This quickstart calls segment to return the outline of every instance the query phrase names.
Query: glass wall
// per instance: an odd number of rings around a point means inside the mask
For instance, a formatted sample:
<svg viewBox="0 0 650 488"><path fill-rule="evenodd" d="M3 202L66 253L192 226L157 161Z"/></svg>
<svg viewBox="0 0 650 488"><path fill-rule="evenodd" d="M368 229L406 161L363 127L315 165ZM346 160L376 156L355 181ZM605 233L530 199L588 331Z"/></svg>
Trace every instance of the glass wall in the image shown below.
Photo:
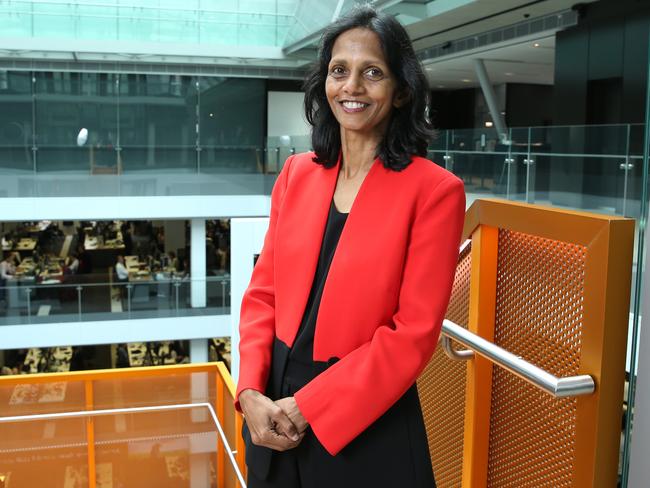
<svg viewBox="0 0 650 488"><path fill-rule="evenodd" d="M182 315L220 315L230 313L230 221L226 219L206 221L206 269L191 274L191 248L189 222L181 220L161 221L91 221L0 223L1 254L0 299L0 325L85 321L121 320L127 318L168 317Z"/></svg>
<svg viewBox="0 0 650 488"><path fill-rule="evenodd" d="M640 211L643 165L643 124L620 125L557 126L510 128L506 139L499 138L494 128L441 131L430 148L428 157L462 177L467 193L473 196L489 195L515 200L638 218Z"/></svg>
<svg viewBox="0 0 650 488"><path fill-rule="evenodd" d="M264 169L264 114L266 110L265 81L260 79L102 73L49 72L23 72L3 71L0 77L0 171L45 173L52 172L76 172L88 174L122 174L154 169L166 172L261 173Z"/></svg>
<svg viewBox="0 0 650 488"><path fill-rule="evenodd" d="M299 2L295 0L251 0L234 2L229 0L187 0L180 2L173 0L131 0L125 3L118 0L73 0L64 2L31 0L12 0L0 2L0 13L3 35L10 37L25 37L79 40L90 40L171 43L187 43L236 46L282 46L288 31L296 24L294 13Z"/></svg>

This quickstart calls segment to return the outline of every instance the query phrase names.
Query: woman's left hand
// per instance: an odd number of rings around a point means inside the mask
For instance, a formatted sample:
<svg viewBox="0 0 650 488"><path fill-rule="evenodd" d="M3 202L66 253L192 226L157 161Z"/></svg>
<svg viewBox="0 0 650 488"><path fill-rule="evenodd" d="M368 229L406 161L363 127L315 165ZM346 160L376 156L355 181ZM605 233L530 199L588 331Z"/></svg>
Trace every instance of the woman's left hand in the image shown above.
<svg viewBox="0 0 650 488"><path fill-rule="evenodd" d="M276 401L275 403L280 407L289 418L296 428L301 435L308 427L308 423L301 413L293 396L291 397L286 397Z"/></svg>

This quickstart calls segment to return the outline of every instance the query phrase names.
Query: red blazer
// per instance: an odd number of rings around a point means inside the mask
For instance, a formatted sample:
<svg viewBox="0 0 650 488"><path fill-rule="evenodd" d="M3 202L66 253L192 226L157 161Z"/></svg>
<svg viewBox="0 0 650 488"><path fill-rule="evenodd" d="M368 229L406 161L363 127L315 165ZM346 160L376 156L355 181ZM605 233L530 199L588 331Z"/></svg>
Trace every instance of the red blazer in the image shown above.
<svg viewBox="0 0 650 488"><path fill-rule="evenodd" d="M465 197L462 181L438 165L420 157L414 157L412 163L400 172L387 169L377 159L362 183L344 227L331 264L321 300L315 330L313 360L318 361L339 360L295 394L298 407L327 451L333 456L391 407L415 381L434 352L449 299L457 260L465 209ZM240 329L240 369L237 395L248 387L264 393L268 378L274 337L291 347L297 334L315 273L329 208L335 189L340 162L330 170L312 161L313 152L289 157L272 190L270 221L264 244L241 304Z"/></svg>

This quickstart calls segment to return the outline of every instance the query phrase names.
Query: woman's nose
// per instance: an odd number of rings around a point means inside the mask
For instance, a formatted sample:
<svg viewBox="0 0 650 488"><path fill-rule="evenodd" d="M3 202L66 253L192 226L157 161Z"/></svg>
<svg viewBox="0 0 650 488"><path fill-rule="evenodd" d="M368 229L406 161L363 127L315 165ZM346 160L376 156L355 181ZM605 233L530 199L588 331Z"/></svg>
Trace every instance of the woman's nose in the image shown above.
<svg viewBox="0 0 650 488"><path fill-rule="evenodd" d="M363 91L363 81L361 75L352 73L347 79L343 88L345 92L353 95L359 93Z"/></svg>

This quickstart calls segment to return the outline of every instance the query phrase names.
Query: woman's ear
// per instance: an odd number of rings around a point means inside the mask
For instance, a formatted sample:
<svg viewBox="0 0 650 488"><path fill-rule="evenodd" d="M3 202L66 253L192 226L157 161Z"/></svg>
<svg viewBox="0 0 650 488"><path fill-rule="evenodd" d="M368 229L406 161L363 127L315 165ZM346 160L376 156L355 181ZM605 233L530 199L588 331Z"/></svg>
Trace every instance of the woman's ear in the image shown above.
<svg viewBox="0 0 650 488"><path fill-rule="evenodd" d="M401 107L408 102L409 98L410 98L408 92L405 90L401 90L395 94L393 101L393 107L395 108L399 108Z"/></svg>

